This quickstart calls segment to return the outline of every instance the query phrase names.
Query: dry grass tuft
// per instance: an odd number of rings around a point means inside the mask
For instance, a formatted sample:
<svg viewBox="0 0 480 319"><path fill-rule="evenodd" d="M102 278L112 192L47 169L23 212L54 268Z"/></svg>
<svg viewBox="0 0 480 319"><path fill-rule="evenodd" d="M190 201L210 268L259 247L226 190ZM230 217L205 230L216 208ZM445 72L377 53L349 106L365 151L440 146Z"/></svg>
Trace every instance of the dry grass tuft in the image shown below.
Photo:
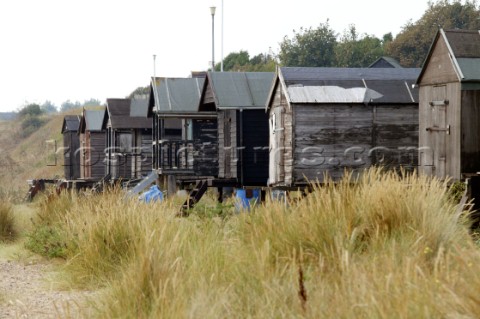
<svg viewBox="0 0 480 319"><path fill-rule="evenodd" d="M0 201L0 242L12 241L15 240L18 234L16 227L13 211L13 206L8 199L4 199Z"/></svg>
<svg viewBox="0 0 480 319"><path fill-rule="evenodd" d="M355 182L349 174L338 184L315 185L312 192L303 200L291 202L286 206L278 202L268 201L249 213L236 214L218 207L220 213L209 214L206 209L184 218L174 217L180 205L174 200L151 204L123 200L120 191L89 197L73 197L68 209L62 210L62 204L55 204L62 213L55 223L62 231L67 247L68 271L77 283L90 286L101 284L107 288L97 304L98 318L109 318L379 318L480 317L480 254L469 234L464 215L456 215L456 206L447 193L447 185L434 179L405 174L401 175L372 169Z"/></svg>

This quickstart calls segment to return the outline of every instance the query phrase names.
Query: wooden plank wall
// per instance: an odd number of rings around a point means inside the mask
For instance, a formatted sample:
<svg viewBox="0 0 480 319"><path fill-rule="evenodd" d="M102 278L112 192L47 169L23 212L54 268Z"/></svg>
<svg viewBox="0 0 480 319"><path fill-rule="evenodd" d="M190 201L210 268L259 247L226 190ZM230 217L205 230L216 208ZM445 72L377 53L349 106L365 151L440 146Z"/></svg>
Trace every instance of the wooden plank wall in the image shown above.
<svg viewBox="0 0 480 319"><path fill-rule="evenodd" d="M239 153L241 156L240 169L243 176L242 180L244 186L266 186L267 184L269 169L269 156L268 152L269 138L268 115L263 108L253 110L244 110L238 113L238 121L242 123L242 136L243 144L237 144L243 146Z"/></svg>
<svg viewBox="0 0 480 319"><path fill-rule="evenodd" d="M218 152L217 119L194 119L192 122L193 127L194 151L193 167L196 175L201 176L218 176L219 167L218 158Z"/></svg>
<svg viewBox="0 0 480 319"><path fill-rule="evenodd" d="M237 141L237 110L219 110L217 119L218 121L218 132L219 170L218 174L219 178L238 178ZM230 131L225 135L225 121L230 121ZM226 136L230 142L230 146L225 142ZM226 158L229 158L229 165L226 165Z"/></svg>
<svg viewBox="0 0 480 319"><path fill-rule="evenodd" d="M413 104L409 105L380 105L374 108L374 120L373 144L376 148L375 151L371 151L372 161L374 164L393 168L401 166L407 170L412 171L418 167L418 106Z"/></svg>
<svg viewBox="0 0 480 319"><path fill-rule="evenodd" d="M82 179L86 178L86 174L85 176L86 170L85 155L86 135L85 133L81 133L80 136L80 155L80 178Z"/></svg>
<svg viewBox="0 0 480 319"><path fill-rule="evenodd" d="M147 130L142 130L140 135L141 140L139 145L141 148L141 155L139 158L140 162L139 171L137 171L136 177L139 178L143 176L147 176L151 172L153 168L153 160L152 137L152 129L145 129Z"/></svg>
<svg viewBox="0 0 480 319"><path fill-rule="evenodd" d="M94 179L100 179L104 177L106 170L105 159L105 155L104 151L106 147L106 136L104 132L90 132L90 177Z"/></svg>
<svg viewBox="0 0 480 319"><path fill-rule="evenodd" d="M460 83L444 83L446 95L444 99L448 100L448 104L446 107L446 125L450 125L450 134L446 134L445 144L446 151L445 175L457 180L461 178L461 137L462 133L461 122L461 87ZM419 171L424 174L436 176L435 161L436 153L433 136L434 132L427 131L427 128L434 126L434 109L429 103L439 99L435 92L439 92L438 88L441 84L431 85L421 86L419 93Z"/></svg>
<svg viewBox="0 0 480 319"><path fill-rule="evenodd" d="M79 150L80 146L80 139L76 132L69 131L63 134L64 158L64 175L66 180L72 180L80 178L80 155L81 151Z"/></svg>
<svg viewBox="0 0 480 319"><path fill-rule="evenodd" d="M354 175L361 173L364 169L376 165L389 165L386 167L416 166L416 157L414 151L404 153L404 148L414 149L418 144L418 121L416 105L400 106L382 106L355 104L316 105L295 105L293 110L294 120L294 164L292 185L313 181L324 182L326 174L334 180L339 180L344 174L345 169L353 171Z"/></svg>
<svg viewBox="0 0 480 319"><path fill-rule="evenodd" d="M475 173L480 171L480 91L475 90L461 91L462 98L461 117L461 173Z"/></svg>

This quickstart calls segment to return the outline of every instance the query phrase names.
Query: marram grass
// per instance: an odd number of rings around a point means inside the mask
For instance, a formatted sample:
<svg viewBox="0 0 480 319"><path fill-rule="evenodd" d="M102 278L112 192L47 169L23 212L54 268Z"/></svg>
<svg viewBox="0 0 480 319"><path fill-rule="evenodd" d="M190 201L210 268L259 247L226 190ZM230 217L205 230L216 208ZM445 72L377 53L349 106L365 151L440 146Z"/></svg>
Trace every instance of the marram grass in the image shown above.
<svg viewBox="0 0 480 319"><path fill-rule="evenodd" d="M0 198L0 242L13 241L17 236L17 231L15 223L15 220L13 212L13 206L8 198Z"/></svg>
<svg viewBox="0 0 480 319"><path fill-rule="evenodd" d="M124 202L119 191L89 198L75 197L60 219L68 245L68 268L73 278L85 285L101 284L105 291L95 303L98 318L460 318L478 318L480 312L480 254L469 234L465 215L459 215L447 192L447 185L434 179L405 174L401 175L372 169L355 182L349 174L342 182L316 186L303 200L292 202L286 207L280 203L269 201L249 213L205 216L193 214L187 218L174 217L179 205L173 201L146 205L135 201Z"/></svg>

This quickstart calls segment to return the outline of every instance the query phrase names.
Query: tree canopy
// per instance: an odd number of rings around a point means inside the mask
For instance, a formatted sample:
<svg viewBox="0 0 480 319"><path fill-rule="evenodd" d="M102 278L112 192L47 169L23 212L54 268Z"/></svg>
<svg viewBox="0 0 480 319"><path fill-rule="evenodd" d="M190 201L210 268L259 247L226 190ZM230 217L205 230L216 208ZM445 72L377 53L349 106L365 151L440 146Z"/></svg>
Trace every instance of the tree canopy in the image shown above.
<svg viewBox="0 0 480 319"><path fill-rule="evenodd" d="M420 19L414 23L410 21L405 25L395 39L386 46L386 53L395 58L405 67L421 67L425 59L434 38L439 28L448 29L462 29L477 30L480 28L479 11L475 0L467 0L463 3L458 0L453 1L445 0L440 0L436 2L429 1L429 7Z"/></svg>
<svg viewBox="0 0 480 319"><path fill-rule="evenodd" d="M336 34L329 24L328 19L325 23L321 23L318 28L310 28L306 29L302 28L298 31L293 30L294 35L290 39L286 35L280 45L280 49L279 58L282 66L300 66L309 67L322 66L324 67L335 66L335 48L337 44L337 38Z"/></svg>
<svg viewBox="0 0 480 319"><path fill-rule="evenodd" d="M286 66L329 67L366 67L384 54L384 46L392 37L391 33L385 35L382 40L372 35L365 34L359 35L354 24L347 29L342 36L337 35L330 27L327 21L314 30L313 28L305 29L301 28L299 32L294 31L294 35L291 39L286 36L280 46L280 50L279 57L281 65Z"/></svg>
<svg viewBox="0 0 480 319"><path fill-rule="evenodd" d="M276 62L273 56L269 53L264 54L262 53L255 56L251 58L247 51L242 50L238 52L233 52L226 56L223 61L224 63L224 71L251 72L270 72L275 71ZM216 71L221 71L221 65L222 64L218 63L214 66Z"/></svg>

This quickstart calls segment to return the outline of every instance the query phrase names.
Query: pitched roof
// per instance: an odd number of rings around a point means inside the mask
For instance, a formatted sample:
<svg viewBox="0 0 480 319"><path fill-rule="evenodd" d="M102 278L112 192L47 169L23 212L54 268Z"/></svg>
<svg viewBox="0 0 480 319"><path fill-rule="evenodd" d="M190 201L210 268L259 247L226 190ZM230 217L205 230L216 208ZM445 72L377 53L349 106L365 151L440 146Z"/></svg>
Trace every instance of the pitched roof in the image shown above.
<svg viewBox="0 0 480 319"><path fill-rule="evenodd" d="M402 68L402 67L398 62L398 61L393 58L385 56L378 58L376 61L369 65L369 68Z"/></svg>
<svg viewBox="0 0 480 319"><path fill-rule="evenodd" d="M151 97L149 107L153 112L160 113L194 113L198 112L198 108L201 92L205 79L201 77L189 78L174 78L158 77L152 79L150 95L153 95L153 100Z"/></svg>
<svg viewBox="0 0 480 319"><path fill-rule="evenodd" d="M138 97L134 97L136 98L131 99L130 110L130 116L133 117L147 117L148 115L148 100L146 97L142 98Z"/></svg>
<svg viewBox="0 0 480 319"><path fill-rule="evenodd" d="M220 109L251 108L263 108L265 104L275 73L271 72L208 72L207 81L210 86L214 95L216 107Z"/></svg>
<svg viewBox="0 0 480 319"><path fill-rule="evenodd" d="M441 37L445 42L449 51L453 66L460 82L476 82L480 81L480 34L478 30L446 30L440 29L437 33L435 37L423 66L422 71L417 79L416 83L420 83L422 77L430 60L435 47Z"/></svg>
<svg viewBox="0 0 480 319"><path fill-rule="evenodd" d="M78 132L79 127L80 123L81 115L65 115L62 127L62 131L61 132L62 134L66 132Z"/></svg>
<svg viewBox="0 0 480 319"><path fill-rule="evenodd" d="M420 72L419 68L332 68L310 67L284 67L279 69L275 82L280 82L285 87L288 101L292 103L359 103L363 102L376 103L415 103L418 99L418 88L411 88ZM267 105L268 107L273 96L275 84L271 89Z"/></svg>
<svg viewBox="0 0 480 319"><path fill-rule="evenodd" d="M131 99L117 99L111 98L107 100L107 109L108 113L109 125L114 129L132 129L147 128L151 128L152 126L151 120L146 117L132 117L130 108L131 106Z"/></svg>
<svg viewBox="0 0 480 319"><path fill-rule="evenodd" d="M86 131L97 132L103 131L105 127L104 127L106 111L105 108L100 109L83 109L83 116L80 122L79 131L83 133Z"/></svg>

